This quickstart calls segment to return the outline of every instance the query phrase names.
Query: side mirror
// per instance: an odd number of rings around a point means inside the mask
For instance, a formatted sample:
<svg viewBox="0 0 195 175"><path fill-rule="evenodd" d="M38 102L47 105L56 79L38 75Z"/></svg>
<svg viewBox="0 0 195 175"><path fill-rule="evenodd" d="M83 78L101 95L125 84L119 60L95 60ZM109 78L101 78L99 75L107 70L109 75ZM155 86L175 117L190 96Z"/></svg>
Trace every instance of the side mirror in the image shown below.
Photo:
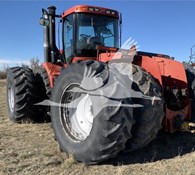
<svg viewBox="0 0 195 175"><path fill-rule="evenodd" d="M49 26L49 15L47 11L46 10L42 8L42 17L40 19L39 24L43 26Z"/></svg>
<svg viewBox="0 0 195 175"><path fill-rule="evenodd" d="M44 17L41 17L39 23L40 25L45 26L49 26L49 19L45 19Z"/></svg>

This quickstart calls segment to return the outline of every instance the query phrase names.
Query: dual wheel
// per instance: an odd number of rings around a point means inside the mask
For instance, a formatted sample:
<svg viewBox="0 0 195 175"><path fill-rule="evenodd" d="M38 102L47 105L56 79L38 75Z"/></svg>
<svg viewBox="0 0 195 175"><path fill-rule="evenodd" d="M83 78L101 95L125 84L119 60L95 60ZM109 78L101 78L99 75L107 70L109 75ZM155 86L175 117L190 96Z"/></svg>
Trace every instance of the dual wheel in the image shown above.
<svg viewBox="0 0 195 175"><path fill-rule="evenodd" d="M47 120L48 119L46 115L48 111L48 107L42 106L37 106L36 104L46 99L49 99L51 92L46 71L44 69L40 69L38 73L34 74L32 70L30 68L24 67L13 67L8 70L7 75L7 94L8 114L10 119L14 122L20 123L25 122L43 122Z"/></svg>
<svg viewBox="0 0 195 175"><path fill-rule="evenodd" d="M84 162L88 164L94 164L115 156L121 151L125 149L133 150L144 146L154 139L160 129L163 116L163 102L161 99L161 88L155 81L151 75L139 67L128 63L117 63L113 62L106 64L95 61L84 61L71 64L66 69L62 69L60 74L56 80L55 85L52 91L50 100L56 105L50 106L50 112L53 129L61 150L68 154L72 154L77 161ZM33 74L29 69L19 68L14 68L9 70L8 75L8 85L7 91L8 97L9 115L12 120L17 122L26 118L36 116L37 109L34 104L39 101L36 97L37 90L34 86L34 82L37 78L33 78ZM44 89L45 93L49 92L46 97L50 96L50 91L47 85ZM47 82L46 78L43 78L45 86Z"/></svg>
<svg viewBox="0 0 195 175"><path fill-rule="evenodd" d="M99 162L115 156L121 151L125 149L131 151L145 146L154 139L161 128L161 123L164 115L163 108L163 101L161 95L161 88L155 81L151 75L138 66L128 63L117 63L113 62L106 64L94 61L88 61L71 64L67 69L62 69L60 74L55 83L51 96L51 100L60 105L58 106L51 106L51 118L56 140L57 140L62 151L73 155L76 160L90 164L98 163Z"/></svg>

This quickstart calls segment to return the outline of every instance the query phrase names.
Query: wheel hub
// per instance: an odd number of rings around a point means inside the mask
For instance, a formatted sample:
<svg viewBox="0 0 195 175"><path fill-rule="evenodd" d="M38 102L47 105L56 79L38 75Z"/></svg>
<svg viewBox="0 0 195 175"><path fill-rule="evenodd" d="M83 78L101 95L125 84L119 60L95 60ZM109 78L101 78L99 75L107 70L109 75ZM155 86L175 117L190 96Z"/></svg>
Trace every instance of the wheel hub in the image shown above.
<svg viewBox="0 0 195 175"><path fill-rule="evenodd" d="M66 106L61 109L61 116L62 124L66 133L72 140L77 141L84 141L89 135L91 131L93 123L94 116L92 112L92 102L91 98L89 94L83 94L79 92L70 92L73 88L77 87L78 89L78 85L72 84L63 92L61 103L65 105L63 106Z"/></svg>
<svg viewBox="0 0 195 175"><path fill-rule="evenodd" d="M88 136L91 130L93 121L93 116L91 111L92 103L90 98L88 94L87 94L80 100L77 106L76 112L70 118L71 129L73 133L76 133L78 138L82 140L85 140Z"/></svg>

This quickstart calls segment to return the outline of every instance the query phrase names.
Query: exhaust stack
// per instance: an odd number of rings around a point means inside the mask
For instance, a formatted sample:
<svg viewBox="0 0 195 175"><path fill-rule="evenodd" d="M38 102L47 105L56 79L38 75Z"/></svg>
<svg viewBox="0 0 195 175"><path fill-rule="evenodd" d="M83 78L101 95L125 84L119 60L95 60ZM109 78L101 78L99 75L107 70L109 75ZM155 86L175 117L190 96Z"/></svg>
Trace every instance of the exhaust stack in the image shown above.
<svg viewBox="0 0 195 175"><path fill-rule="evenodd" d="M41 20L40 18L40 23L43 27L44 35L44 58L45 62L49 62L56 63L59 55L59 51L57 47L56 48L56 43L55 26L55 19L56 15L55 10L56 12L56 7L54 6L50 6L52 7L48 7L48 12L44 9L42 9L42 15L43 13Z"/></svg>
<svg viewBox="0 0 195 175"><path fill-rule="evenodd" d="M44 26L43 27L44 39L44 61L47 62L51 62L51 52L50 48L49 33L49 16L48 12L44 9L42 9L42 17L40 19L40 25Z"/></svg>
<svg viewBox="0 0 195 175"><path fill-rule="evenodd" d="M59 51L57 47L56 46L56 40L55 25L56 9L56 7L54 6L50 6L52 7L48 7L49 19L49 38L50 42L51 56L51 60L54 64L55 63L57 62L57 58L59 54Z"/></svg>

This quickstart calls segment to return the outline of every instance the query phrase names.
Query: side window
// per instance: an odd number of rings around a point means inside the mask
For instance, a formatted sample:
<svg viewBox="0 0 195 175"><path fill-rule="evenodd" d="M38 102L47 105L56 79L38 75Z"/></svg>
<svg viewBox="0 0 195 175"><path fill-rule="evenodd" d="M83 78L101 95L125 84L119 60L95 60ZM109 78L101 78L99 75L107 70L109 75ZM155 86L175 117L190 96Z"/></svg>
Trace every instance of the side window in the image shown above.
<svg viewBox="0 0 195 175"><path fill-rule="evenodd" d="M73 15L69 15L64 21L64 40L65 56L66 60L70 59L73 55Z"/></svg>

